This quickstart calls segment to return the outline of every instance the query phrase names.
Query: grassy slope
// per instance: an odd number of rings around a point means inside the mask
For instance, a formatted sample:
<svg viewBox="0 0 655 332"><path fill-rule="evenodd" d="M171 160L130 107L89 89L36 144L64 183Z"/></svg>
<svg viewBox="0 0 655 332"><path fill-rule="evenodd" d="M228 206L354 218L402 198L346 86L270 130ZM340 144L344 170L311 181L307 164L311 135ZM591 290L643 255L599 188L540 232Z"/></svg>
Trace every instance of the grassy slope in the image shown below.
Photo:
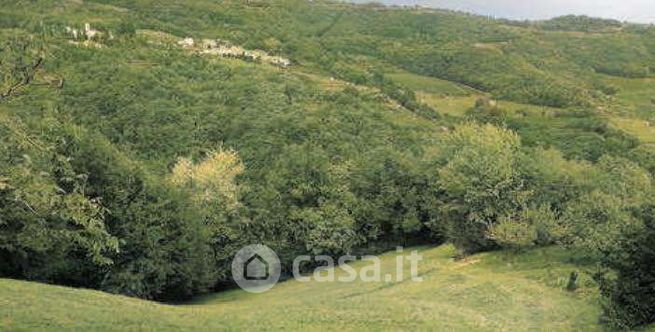
<svg viewBox="0 0 655 332"><path fill-rule="evenodd" d="M624 78L610 77L606 80L617 87L619 91L615 97L616 108L610 118L611 124L637 137L644 143L655 144L655 80L649 78L645 79L630 79Z"/></svg>
<svg viewBox="0 0 655 332"><path fill-rule="evenodd" d="M596 294L589 280L584 276L581 289L573 295L562 289L570 272L579 268L567 262L568 256L558 249L541 249L518 255L503 253L490 253L473 256L465 261L456 262L451 259L454 252L448 245L433 249L419 249L425 258L419 266L424 282L378 283L303 283L292 281L282 283L269 292L259 295L233 290L201 298L192 303L178 306L165 305L93 291L38 284L4 279L0 280L0 330L15 329L115 329L175 330L180 329L237 329L268 330L272 329L347 330L431 329L446 330L599 330L597 323L600 311L596 303ZM394 271L394 252L383 256L383 273Z"/></svg>
<svg viewBox="0 0 655 332"><path fill-rule="evenodd" d="M618 129L636 138L643 144L655 144L655 93L655 86L652 79L624 78L609 76L603 76L603 81L617 89L617 93L608 100L605 105L597 108L596 114L613 128ZM572 129L574 118L562 118L557 114L572 110L520 103L504 100L500 100L497 105L505 111L510 119L522 122L525 127L523 131L518 130L522 135L525 143L532 145L549 145L541 141L542 137L550 137L550 142L565 143L572 138L579 139L581 135L589 135L583 131ZM397 82L415 91L418 100L429 105L438 110L442 114L456 118L462 118L473 105L478 98L489 95L483 92L452 82L400 71L388 75ZM541 130L545 135L537 135L538 139L526 137L534 134ZM564 150L562 146L554 145ZM529 122L534 125L528 127Z"/></svg>

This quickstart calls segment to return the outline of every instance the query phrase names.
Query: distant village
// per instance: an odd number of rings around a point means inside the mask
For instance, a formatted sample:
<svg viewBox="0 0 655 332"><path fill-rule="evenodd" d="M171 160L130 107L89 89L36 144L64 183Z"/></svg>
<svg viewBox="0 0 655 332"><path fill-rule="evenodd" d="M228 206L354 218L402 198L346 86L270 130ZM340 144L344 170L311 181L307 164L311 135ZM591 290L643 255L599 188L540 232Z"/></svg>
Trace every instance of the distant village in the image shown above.
<svg viewBox="0 0 655 332"><path fill-rule="evenodd" d="M233 45L228 41L217 39L203 39L199 41L195 41L193 38L187 37L177 42L178 45L184 48L196 50L201 54L206 54L215 55L223 57L236 58L254 61L262 61L279 67L286 68L292 64L289 59L279 56L273 56L262 50L247 50L239 46Z"/></svg>
<svg viewBox="0 0 655 332"><path fill-rule="evenodd" d="M85 23L83 29L78 29L73 27L67 26L65 28L65 32L73 39L68 41L71 44L81 46L90 47L101 48L104 46L100 42L104 40L111 40L115 38L112 33L108 31L100 31L92 28L90 23Z"/></svg>
<svg viewBox="0 0 655 332"><path fill-rule="evenodd" d="M219 39L204 39L197 41L192 38L188 37L177 41L177 45L183 48L195 51L201 54L214 55L222 57L242 59L250 61L259 61L283 68L289 68L293 63L287 58L271 55L262 50L247 50L228 41ZM65 31L73 38L69 42L70 44L101 48L103 45L98 42L106 38L110 40L114 38L110 31L100 31L92 28L90 23L85 23L83 29L79 29L68 26L65 27Z"/></svg>

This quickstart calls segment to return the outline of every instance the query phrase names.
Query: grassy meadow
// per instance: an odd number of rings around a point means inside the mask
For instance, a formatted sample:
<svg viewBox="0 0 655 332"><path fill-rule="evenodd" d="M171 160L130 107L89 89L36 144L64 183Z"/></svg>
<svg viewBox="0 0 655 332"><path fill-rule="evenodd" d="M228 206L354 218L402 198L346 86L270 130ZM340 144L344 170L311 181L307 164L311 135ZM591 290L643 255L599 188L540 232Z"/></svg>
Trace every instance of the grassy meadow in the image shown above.
<svg viewBox="0 0 655 332"><path fill-rule="evenodd" d="M4 279L0 280L0 330L238 330L264 331L269 330L368 330L372 331L389 330L495 331L508 330L565 330L588 331L601 330L598 320L597 290L587 275L582 274L579 289L573 293L564 290L571 271L581 272L587 268L575 265L569 254L558 248L537 249L518 254L505 252L484 253L456 261L452 258L456 251L450 245L434 248L406 248L405 253L416 249L424 256L418 267L422 282L405 281L386 283L366 283L359 281L351 283L332 283L283 281L264 294L254 294L236 289L198 298L189 303L168 305L99 292ZM395 272L395 251L381 256L383 274ZM365 265L360 261L351 264L357 269ZM344 272L337 267L336 276Z"/></svg>

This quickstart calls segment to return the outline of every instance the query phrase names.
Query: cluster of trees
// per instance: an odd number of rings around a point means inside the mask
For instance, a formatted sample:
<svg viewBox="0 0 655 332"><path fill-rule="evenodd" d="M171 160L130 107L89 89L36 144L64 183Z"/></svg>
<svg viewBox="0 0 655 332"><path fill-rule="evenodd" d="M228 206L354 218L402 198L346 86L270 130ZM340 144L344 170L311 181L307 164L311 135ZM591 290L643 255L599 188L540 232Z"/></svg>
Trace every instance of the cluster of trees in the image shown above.
<svg viewBox="0 0 655 332"><path fill-rule="evenodd" d="M616 20L610 19L593 18L588 16L567 15L547 20L538 22L534 24L542 29L551 30L574 31L597 33L611 32L624 26L624 23Z"/></svg>
<svg viewBox="0 0 655 332"><path fill-rule="evenodd" d="M655 247L652 241L653 232L654 192L652 161L655 152L650 145L640 145L629 150L625 157L605 153L596 162L566 159L559 150L525 147L515 132L493 125L502 119L502 112L481 101L469 112L476 123L462 125L446 136L438 179L441 191L439 208L444 219L440 224L448 241L454 243L464 254L498 248L517 250L538 246L557 244L565 246L598 263L601 269L593 272L601 287L605 312L604 319L612 326L625 329L652 323L655 308L652 298L655 281L652 264L645 263L655 257Z"/></svg>
<svg viewBox="0 0 655 332"><path fill-rule="evenodd" d="M214 62L192 57L179 50L147 48L147 41L127 36L104 50L66 45L45 56L44 67L31 82L2 102L0 125L2 156L0 163L0 237L1 275L91 288L157 300L181 300L229 282L229 263L235 251L248 243L267 243L288 263L300 253L341 254L377 242L389 245L422 236L420 186L425 184L416 168L427 140L434 135L435 125L411 112L392 112L377 92L360 92L355 88L329 92L300 75L291 75L272 67L244 63ZM29 59L37 45L24 38L25 48L12 46L15 40L5 41L12 50L30 50L21 54L4 52L2 64L9 66L18 58ZM66 77L67 85L58 88L40 84L54 72ZM155 65L132 64L131 57L146 58Z"/></svg>
<svg viewBox="0 0 655 332"><path fill-rule="evenodd" d="M494 248L500 245L526 246L558 243L571 243L588 248L590 252L601 252L620 235L640 224L630 212L651 203L652 187L652 175L633 161L607 155L595 163L567 160L557 150L531 149L523 148L517 135L509 130L490 125L466 124L447 136L444 164L439 170L439 180L445 196L442 206L446 213L447 233L452 235L448 237L465 252L475 252Z"/></svg>
<svg viewBox="0 0 655 332"><path fill-rule="evenodd" d="M638 158L632 160L606 155L597 162L566 160L558 150L524 148L518 136L512 131L489 124L464 124L445 136L437 170L437 222L430 225L432 230L441 233L464 254L500 248L518 250L536 246L557 244L566 246L599 263L602 268L594 274L601 286L606 321L614 327L630 328L651 323L655 309L652 292L655 286L655 273L649 261L655 258L655 248L653 244L654 192L653 174L643 167L649 161ZM651 159L655 150L648 153Z"/></svg>
<svg viewBox="0 0 655 332"><path fill-rule="evenodd" d="M230 233L218 224L230 214L233 174L238 173L238 166L229 161L226 167L235 167L218 179L225 190L217 195L214 186L195 173L188 175L190 180L182 182L179 165L171 178L171 184L155 179L136 163L128 159L102 137L75 126L62 123L52 117L44 118L38 126L45 134L38 135L18 118L7 116L1 120L2 140L2 182L0 186L0 251L3 261L0 273L5 276L38 280L95 288L127 295L165 300L184 298L212 288L219 279L225 246L219 242ZM221 163L220 158L229 160L232 156L221 151L200 165ZM211 209L198 207L202 196L211 194L216 203Z"/></svg>

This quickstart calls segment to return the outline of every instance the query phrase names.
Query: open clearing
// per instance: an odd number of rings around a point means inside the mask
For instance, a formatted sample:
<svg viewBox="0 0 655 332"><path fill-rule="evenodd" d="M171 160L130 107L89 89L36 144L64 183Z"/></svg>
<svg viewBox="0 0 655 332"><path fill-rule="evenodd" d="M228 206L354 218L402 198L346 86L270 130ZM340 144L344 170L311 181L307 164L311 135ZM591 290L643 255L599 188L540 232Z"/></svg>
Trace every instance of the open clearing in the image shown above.
<svg viewBox="0 0 655 332"><path fill-rule="evenodd" d="M288 281L263 294L255 294L234 290L206 296L184 305L166 305L99 292L4 279L0 280L0 330L19 329L59 330L64 329L87 330L175 330L184 329L235 330L239 329L260 330L396 330L400 329L463 330L600 330L598 319L600 312L593 283L582 273L581 288L573 294L564 290L569 273L582 268L571 263L568 255L556 248L538 249L521 254L489 253L473 256L463 261L452 260L454 249L448 245L436 248L418 248L424 259L418 265L423 282L364 283L359 281L350 283L328 283ZM395 252L382 255L382 275L395 271ZM360 269L366 263L358 262L352 265ZM405 264L406 276L409 276L409 264ZM337 269L337 276L344 271Z"/></svg>

